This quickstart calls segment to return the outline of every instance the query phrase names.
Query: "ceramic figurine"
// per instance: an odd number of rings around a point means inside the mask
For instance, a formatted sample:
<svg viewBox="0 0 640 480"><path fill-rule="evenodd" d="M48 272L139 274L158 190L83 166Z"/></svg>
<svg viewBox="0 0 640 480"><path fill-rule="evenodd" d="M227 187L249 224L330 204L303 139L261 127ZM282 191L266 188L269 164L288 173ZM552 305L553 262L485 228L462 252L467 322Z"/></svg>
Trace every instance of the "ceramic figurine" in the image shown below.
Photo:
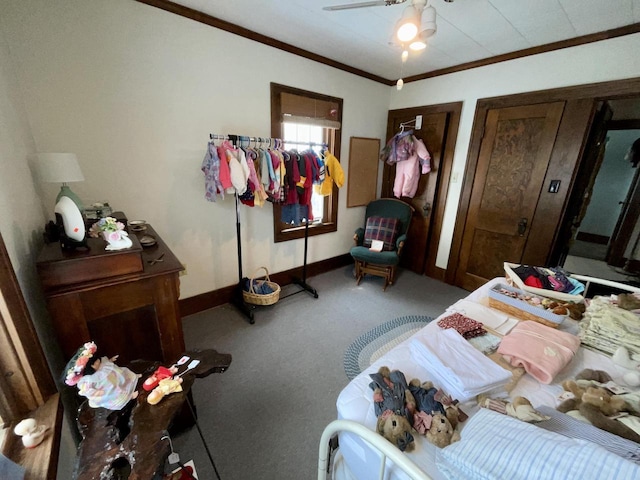
<svg viewBox="0 0 640 480"><path fill-rule="evenodd" d="M14 429L14 433L22 437L23 445L27 448L34 448L42 442L48 429L48 427L44 425L37 425L36 419L28 418L18 423Z"/></svg>

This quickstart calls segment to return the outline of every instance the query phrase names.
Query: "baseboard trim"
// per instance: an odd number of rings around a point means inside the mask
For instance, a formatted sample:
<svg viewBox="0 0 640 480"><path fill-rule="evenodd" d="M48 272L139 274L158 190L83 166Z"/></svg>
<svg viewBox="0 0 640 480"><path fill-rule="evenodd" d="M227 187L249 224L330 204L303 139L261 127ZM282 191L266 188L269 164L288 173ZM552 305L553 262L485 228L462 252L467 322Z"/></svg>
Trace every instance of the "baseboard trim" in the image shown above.
<svg viewBox="0 0 640 480"><path fill-rule="evenodd" d="M236 291L238 285L232 285L213 291L207 292L191 297L179 300L180 313L182 317L197 313L205 310L231 302ZM308 280L311 277L343 267L344 267L354 262L352 258L349 254L345 254L309 264L307 264L306 270L306 276ZM303 267L296 267L296 268L281 272L275 273L270 273L270 280L282 286L293 283L293 280L302 278L303 274Z"/></svg>
<svg viewBox="0 0 640 480"><path fill-rule="evenodd" d="M608 245L610 238L609 236L600 235L586 232L578 232L576 236L576 240L579 240L587 242L605 245Z"/></svg>

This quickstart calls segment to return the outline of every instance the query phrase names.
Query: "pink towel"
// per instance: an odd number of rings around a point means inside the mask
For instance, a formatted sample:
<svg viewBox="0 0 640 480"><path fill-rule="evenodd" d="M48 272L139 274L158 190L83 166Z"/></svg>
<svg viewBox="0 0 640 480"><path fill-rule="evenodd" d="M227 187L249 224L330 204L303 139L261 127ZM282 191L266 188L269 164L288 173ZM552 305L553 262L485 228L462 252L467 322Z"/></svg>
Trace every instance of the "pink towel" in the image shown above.
<svg viewBox="0 0 640 480"><path fill-rule="evenodd" d="M512 366L522 366L530 374L540 382L546 384L550 384L555 376L571 361L580 345L580 341L578 337L541 324L533 321L522 321L511 332L502 339L498 350Z"/></svg>

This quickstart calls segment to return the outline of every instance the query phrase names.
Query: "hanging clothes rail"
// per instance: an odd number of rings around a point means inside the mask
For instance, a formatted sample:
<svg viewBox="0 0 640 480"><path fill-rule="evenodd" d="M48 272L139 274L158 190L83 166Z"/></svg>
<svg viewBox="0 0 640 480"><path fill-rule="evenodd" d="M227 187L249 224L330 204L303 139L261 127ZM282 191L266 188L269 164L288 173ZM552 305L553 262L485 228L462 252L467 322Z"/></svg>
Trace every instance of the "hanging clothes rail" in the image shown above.
<svg viewBox="0 0 640 480"><path fill-rule="evenodd" d="M308 146L320 146L326 148L329 146L325 143L312 142L281 140L283 139L268 137L250 137L246 136L232 135L210 134L210 140L231 140L237 137L238 141L265 144L275 147L281 147L285 144L290 144Z"/></svg>
<svg viewBox="0 0 640 480"><path fill-rule="evenodd" d="M248 319L251 324L255 323L253 315L254 306L250 306L245 302L242 294L243 282L242 257L241 229L240 212L240 202L237 192L235 195L236 217L237 250L238 262L238 287L233 299L234 304ZM230 135L214 134L209 134L210 140L231 140L236 147L249 146L252 142L256 144L265 145L276 148L281 148L286 144L302 145L312 147L317 145L327 149L327 144L314 142L290 141L268 137L252 137L229 134ZM279 297L282 299L306 291L314 296L314 298L318 298L318 294L316 290L306 282L307 268L308 240L309 219L305 218L305 223L304 246L304 256L302 270L302 278L293 278L293 283L301 287L301 290ZM243 144L248 141L248 145ZM237 140L238 144L234 144Z"/></svg>

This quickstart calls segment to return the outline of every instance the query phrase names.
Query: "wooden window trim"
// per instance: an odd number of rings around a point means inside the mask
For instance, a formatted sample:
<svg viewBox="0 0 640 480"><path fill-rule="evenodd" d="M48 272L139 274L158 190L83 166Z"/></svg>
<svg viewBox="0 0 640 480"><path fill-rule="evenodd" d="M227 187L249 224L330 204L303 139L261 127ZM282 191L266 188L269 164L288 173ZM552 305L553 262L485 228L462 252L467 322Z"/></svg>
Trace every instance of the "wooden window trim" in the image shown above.
<svg viewBox="0 0 640 480"><path fill-rule="evenodd" d="M53 378L49 370L44 353L36 333L3 239L0 234L0 404L3 419L7 424L7 431L0 449L6 457L26 468L26 478L35 480L56 478L62 419L62 407ZM39 424L45 424L49 429L46 438L37 448L27 449L23 447L21 439L13 433L13 428L18 422L27 417L35 418Z"/></svg>
<svg viewBox="0 0 640 480"><path fill-rule="evenodd" d="M282 135L282 113L280 99L280 93L288 93L336 103L339 105L337 120L342 124L343 99L274 83L271 83L271 137L280 139ZM326 206L328 213L327 217L332 220L319 224L309 224L308 236L319 235L337 231L338 213L338 189L334 183L330 202ZM274 203L273 208L274 242L277 243L296 239L305 238L305 227L288 227L280 221L281 215L281 206ZM341 129L333 130L333 137L330 142L333 146L333 152L341 152Z"/></svg>

